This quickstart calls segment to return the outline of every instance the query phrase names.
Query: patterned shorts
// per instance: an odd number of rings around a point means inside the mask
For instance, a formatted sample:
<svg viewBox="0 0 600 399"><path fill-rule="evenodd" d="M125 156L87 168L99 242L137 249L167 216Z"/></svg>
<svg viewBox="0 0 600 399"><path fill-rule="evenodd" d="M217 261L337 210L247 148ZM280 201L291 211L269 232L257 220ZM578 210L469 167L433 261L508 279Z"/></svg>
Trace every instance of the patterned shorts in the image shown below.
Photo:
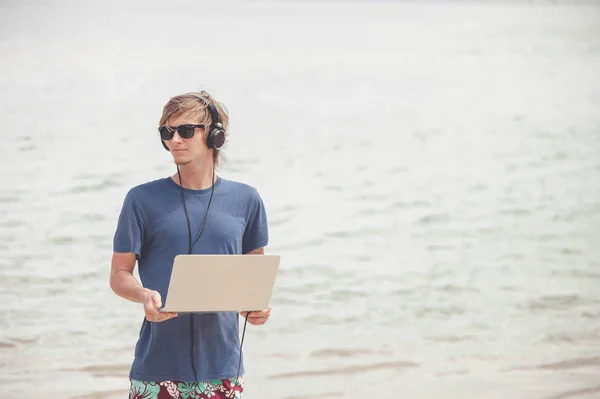
<svg viewBox="0 0 600 399"><path fill-rule="evenodd" d="M198 383L194 382L170 381L154 382L134 380L130 379L130 383L129 399L229 399L241 399L243 390L243 379L240 377L238 381L228 379L203 381Z"/></svg>

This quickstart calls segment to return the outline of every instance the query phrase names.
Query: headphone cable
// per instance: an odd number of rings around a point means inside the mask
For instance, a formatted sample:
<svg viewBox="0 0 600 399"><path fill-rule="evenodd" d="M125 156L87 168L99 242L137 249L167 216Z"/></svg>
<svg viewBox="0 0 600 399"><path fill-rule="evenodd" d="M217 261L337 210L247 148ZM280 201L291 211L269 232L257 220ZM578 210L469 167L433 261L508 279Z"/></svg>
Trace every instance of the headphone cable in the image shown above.
<svg viewBox="0 0 600 399"><path fill-rule="evenodd" d="M179 179L180 189L183 205L187 223L188 229L188 237L189 247L188 254L192 254L191 230L191 226L186 204L184 194L183 186L183 182L181 177L179 165L177 165L177 171ZM194 375L194 379L196 383L198 383L197 376L194 359L194 340L193 333L194 331L193 314L190 314L190 334L192 342L191 345L191 362Z"/></svg>
<svg viewBox="0 0 600 399"><path fill-rule="evenodd" d="M237 376L234 383L233 382L231 392L233 396L235 386L239 386L238 384L240 375L240 371L242 358L242 348L243 346L246 329L248 318L252 312L248 311L246 316L245 318L242 335L240 345L239 361L238 364Z"/></svg>
<svg viewBox="0 0 600 399"><path fill-rule="evenodd" d="M179 179L181 195L188 228L188 238L189 248L188 253L192 255L192 247L199 240L203 233L214 192L215 180L214 178L215 174L215 156L213 156L213 166L211 195L207 207L199 234L193 244L191 240L191 226L184 195L183 184L182 177L181 177L179 165L177 165L177 171ZM248 311L244 322L242 335L241 339L237 375L232 386L232 394L239 381L242 357L242 351L245 335L247 324L251 311ZM193 313L190 316L190 329L192 341L191 356L192 367L196 384L198 384L198 382L193 353L194 343L193 334L194 330L193 317Z"/></svg>
<svg viewBox="0 0 600 399"><path fill-rule="evenodd" d="M181 195L185 214L187 223L188 231L188 238L189 246L188 253L191 254L192 252L191 231L191 226L189 217L188 213L184 196L183 183L181 176L180 171L179 165L177 165L177 173L179 178L180 188Z"/></svg>

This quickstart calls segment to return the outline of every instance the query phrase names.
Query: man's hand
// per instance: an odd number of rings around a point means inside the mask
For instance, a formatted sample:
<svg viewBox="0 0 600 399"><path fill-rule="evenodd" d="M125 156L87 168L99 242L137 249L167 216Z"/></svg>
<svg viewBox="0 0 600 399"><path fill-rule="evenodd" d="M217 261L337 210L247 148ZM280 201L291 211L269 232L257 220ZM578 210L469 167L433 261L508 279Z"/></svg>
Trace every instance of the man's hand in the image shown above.
<svg viewBox="0 0 600 399"><path fill-rule="evenodd" d="M151 322L161 322L172 318L177 317L178 313L166 312L159 312L158 309L162 307L162 303L160 294L156 291L144 289L140 295L140 300L144 307L146 319Z"/></svg>
<svg viewBox="0 0 600 399"><path fill-rule="evenodd" d="M253 325L262 325L266 323L270 316L271 312L271 307L268 307L270 308L260 311L254 311L250 312L250 314L248 317L248 312L240 312L241 315L246 318L249 323Z"/></svg>

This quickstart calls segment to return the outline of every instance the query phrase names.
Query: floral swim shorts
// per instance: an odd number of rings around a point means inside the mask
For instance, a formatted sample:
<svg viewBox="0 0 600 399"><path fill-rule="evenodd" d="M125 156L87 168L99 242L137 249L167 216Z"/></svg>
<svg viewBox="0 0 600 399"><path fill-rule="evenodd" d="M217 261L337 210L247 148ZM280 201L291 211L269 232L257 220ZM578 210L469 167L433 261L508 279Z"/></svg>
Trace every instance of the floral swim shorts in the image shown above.
<svg viewBox="0 0 600 399"><path fill-rule="evenodd" d="M241 399L243 390L243 380L240 376L234 387L233 380L227 379L196 382L169 381L155 382L131 380L129 395L129 399Z"/></svg>

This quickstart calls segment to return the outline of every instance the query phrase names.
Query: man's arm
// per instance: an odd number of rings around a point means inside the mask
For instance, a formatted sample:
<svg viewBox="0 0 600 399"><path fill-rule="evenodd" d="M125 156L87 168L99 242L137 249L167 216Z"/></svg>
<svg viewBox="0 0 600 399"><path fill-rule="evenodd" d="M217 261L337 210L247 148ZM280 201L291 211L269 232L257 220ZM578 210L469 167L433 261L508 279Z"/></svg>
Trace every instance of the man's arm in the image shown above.
<svg viewBox="0 0 600 399"><path fill-rule="evenodd" d="M178 315L175 313L159 312L158 309L162 307L161 295L157 292L143 287L133 275L133 271L136 263L136 255L133 253L120 253L114 252L112 258L110 278L110 287L117 295L134 302L143 304L147 320L155 322L160 322L172 318Z"/></svg>
<svg viewBox="0 0 600 399"><path fill-rule="evenodd" d="M119 253L115 252L112 257L110 279L110 287L116 294L124 298L137 303L142 303L141 297L144 290L145 290L135 277L133 276L133 272L136 262L136 255L133 253Z"/></svg>
<svg viewBox="0 0 600 399"><path fill-rule="evenodd" d="M248 318L248 312L241 312L242 316L248 319L248 322L253 325L261 325L266 323L270 316L271 312L271 306L270 308L260 311L255 311L251 312ZM264 255L264 247L260 247L246 254L247 255Z"/></svg>
<svg viewBox="0 0 600 399"><path fill-rule="evenodd" d="M260 247L262 248L258 248L246 254L249 255L258 254L263 255L264 253L264 247Z"/></svg>

